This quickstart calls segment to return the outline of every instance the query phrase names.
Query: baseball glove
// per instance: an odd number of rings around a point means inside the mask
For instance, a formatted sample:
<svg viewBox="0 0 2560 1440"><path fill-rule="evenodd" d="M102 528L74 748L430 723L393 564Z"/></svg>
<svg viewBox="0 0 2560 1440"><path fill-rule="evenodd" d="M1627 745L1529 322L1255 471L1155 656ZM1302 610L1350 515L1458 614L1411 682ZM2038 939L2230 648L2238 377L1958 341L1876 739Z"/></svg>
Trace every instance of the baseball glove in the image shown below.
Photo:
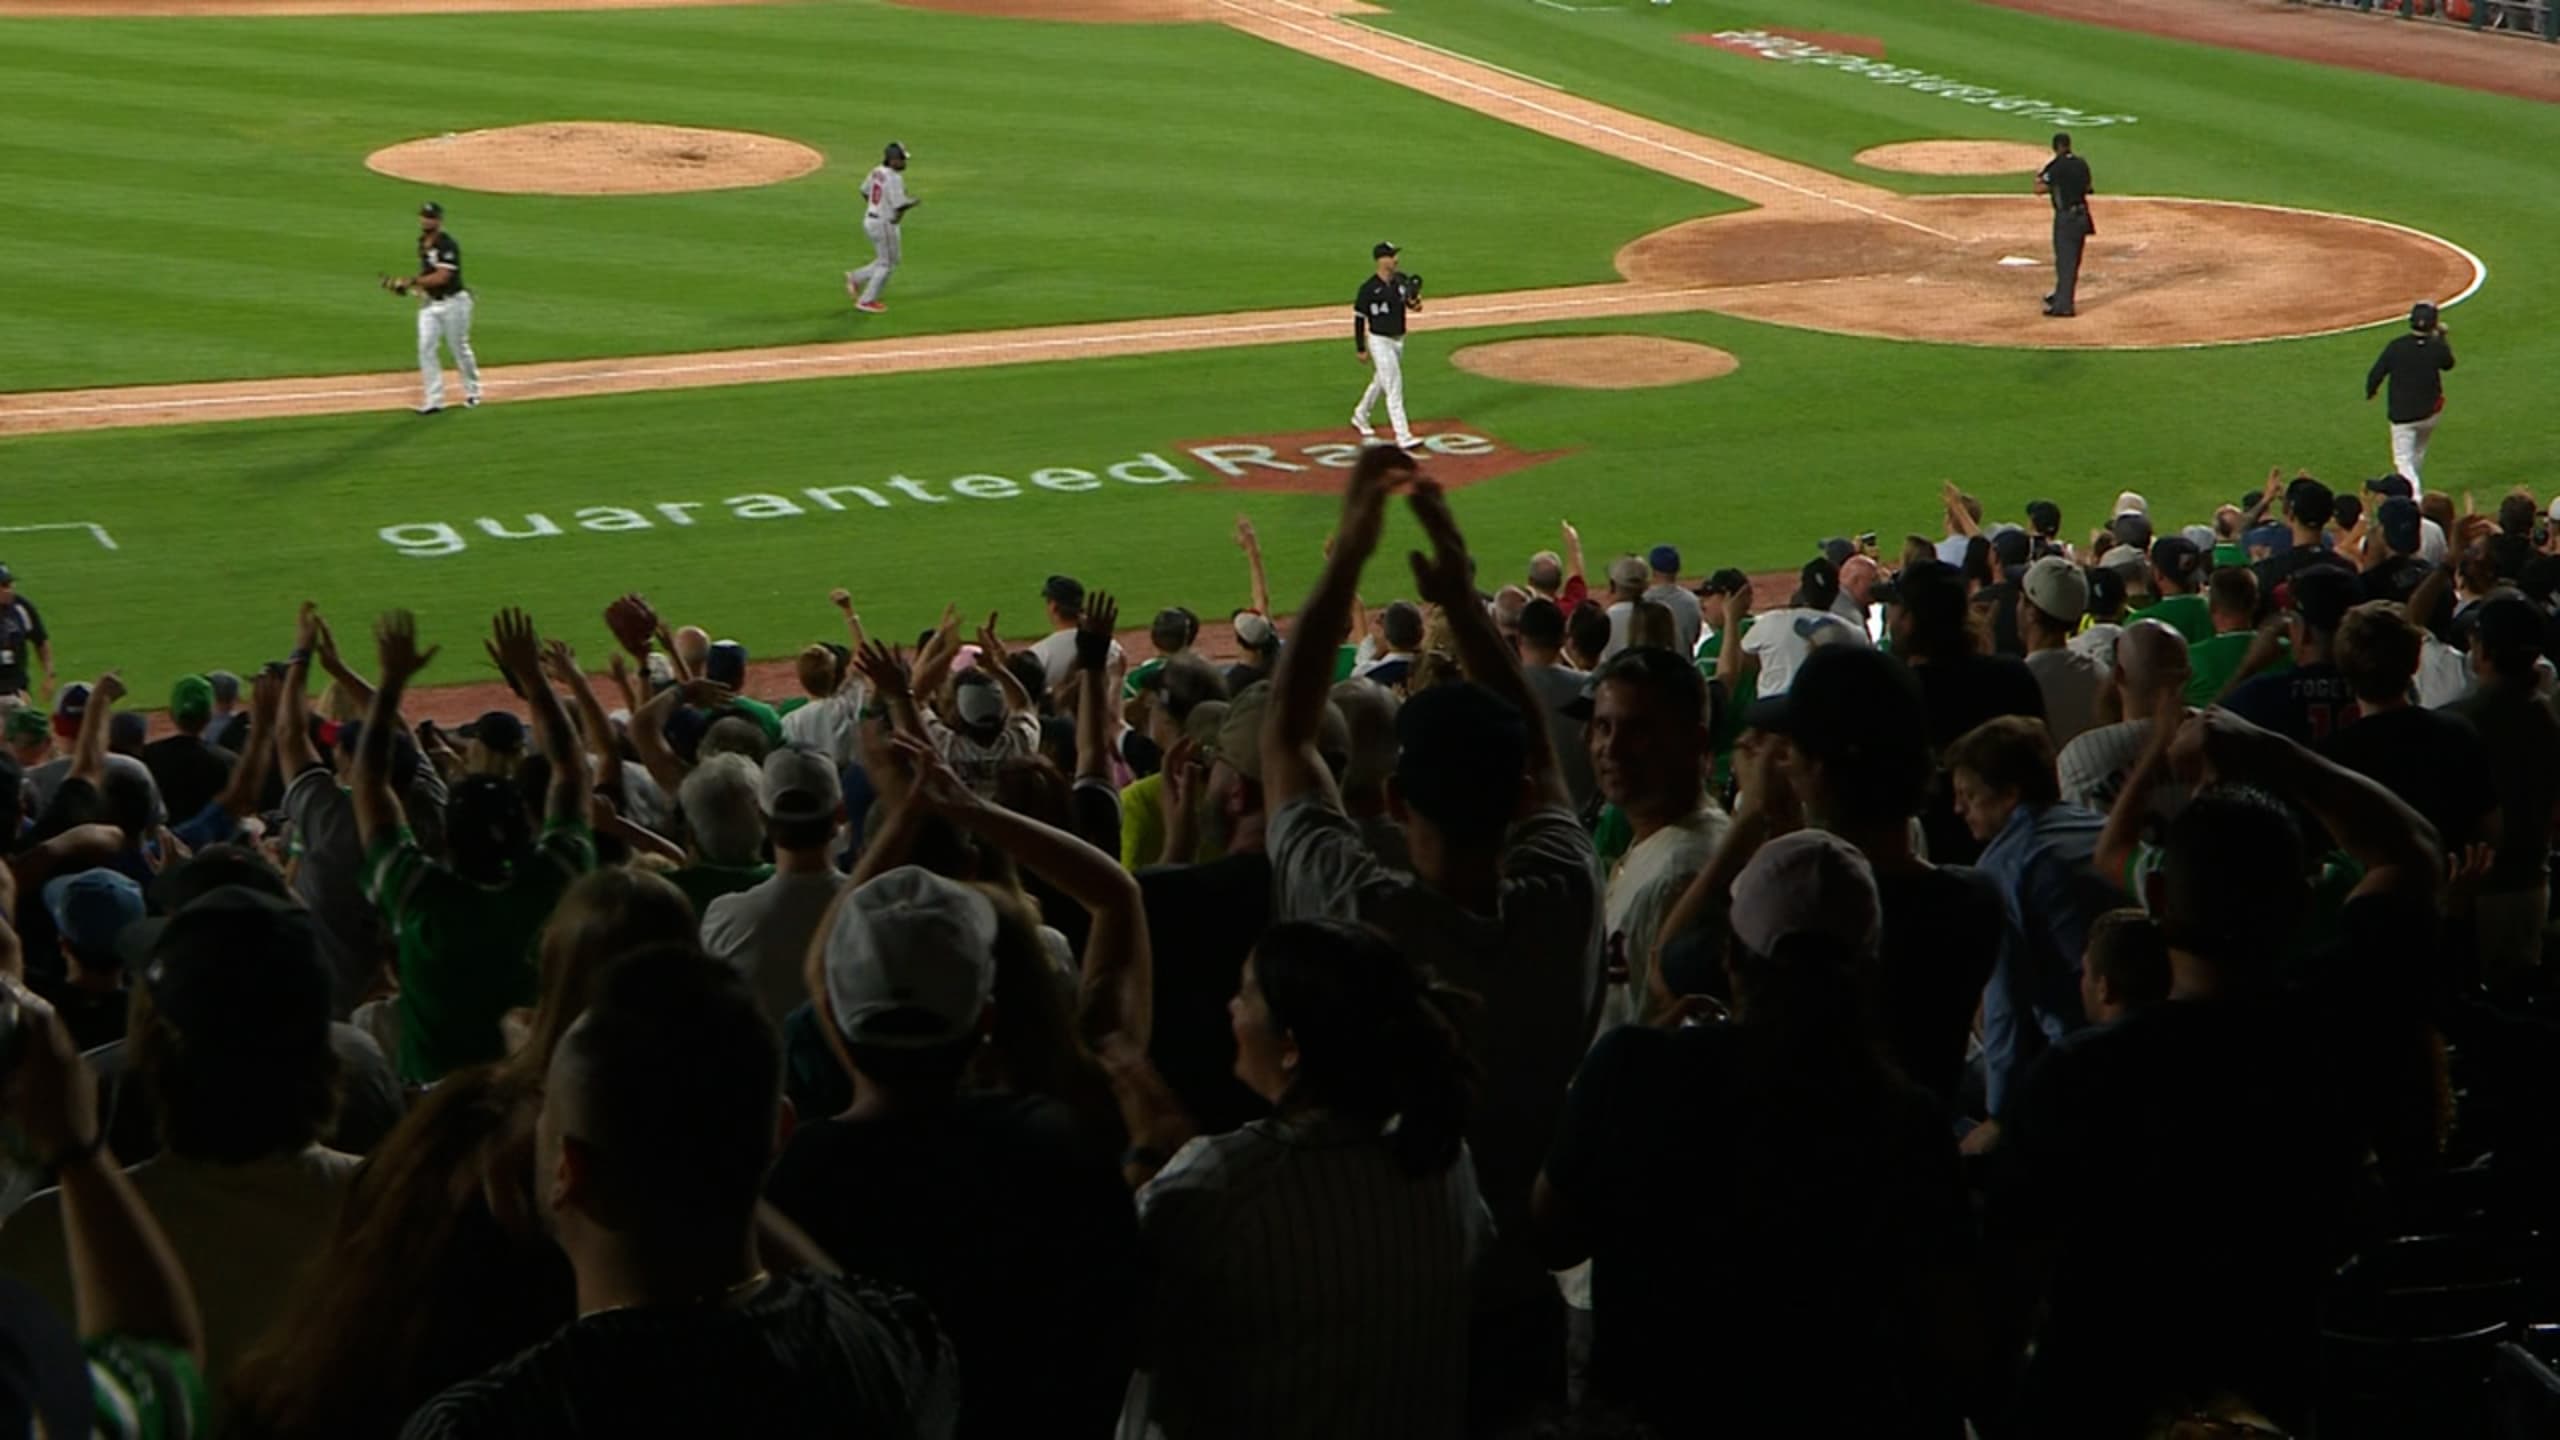
<svg viewBox="0 0 2560 1440"><path fill-rule="evenodd" d="M1424 286L1424 278L1419 272L1404 272L1397 277L1398 284L1408 301L1417 300L1421 297Z"/></svg>
<svg viewBox="0 0 2560 1440"><path fill-rule="evenodd" d="M381 288L396 295L407 295L411 292L414 282L413 277L403 276L393 276L378 272L378 283Z"/></svg>

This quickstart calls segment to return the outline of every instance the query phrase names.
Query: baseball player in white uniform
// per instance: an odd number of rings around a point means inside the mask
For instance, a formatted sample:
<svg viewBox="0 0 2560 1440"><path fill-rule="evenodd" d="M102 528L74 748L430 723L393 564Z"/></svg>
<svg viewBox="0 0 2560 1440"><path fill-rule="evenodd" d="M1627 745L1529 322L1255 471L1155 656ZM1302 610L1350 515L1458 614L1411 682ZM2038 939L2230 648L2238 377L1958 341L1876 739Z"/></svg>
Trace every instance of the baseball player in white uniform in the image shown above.
<svg viewBox="0 0 2560 1440"><path fill-rule="evenodd" d="M886 146L882 163L869 172L862 187L866 206L864 230L875 251L875 261L845 275L847 293L855 297L857 310L880 314L886 307L879 298L901 259L901 222L904 214L921 202L908 197L902 174L909 160L905 146L893 141Z"/></svg>
<svg viewBox="0 0 2560 1440"><path fill-rule="evenodd" d="M1411 432L1404 399L1401 360L1408 311L1420 311L1421 276L1399 274L1398 246L1381 241L1372 248L1376 274L1364 281L1355 298L1355 353L1374 373L1352 416L1352 425L1365 442L1377 439L1369 419L1377 402L1383 397L1395 434L1395 444L1409 450L1420 443Z"/></svg>

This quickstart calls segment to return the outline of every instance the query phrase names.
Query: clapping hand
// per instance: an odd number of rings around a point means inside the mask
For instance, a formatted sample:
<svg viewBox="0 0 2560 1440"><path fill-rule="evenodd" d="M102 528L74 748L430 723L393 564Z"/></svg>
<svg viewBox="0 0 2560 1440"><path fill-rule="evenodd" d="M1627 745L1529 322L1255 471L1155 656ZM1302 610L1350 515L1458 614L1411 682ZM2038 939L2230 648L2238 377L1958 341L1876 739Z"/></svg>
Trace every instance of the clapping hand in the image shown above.
<svg viewBox="0 0 2560 1440"><path fill-rule="evenodd" d="M1374 552L1383 530L1385 504L1388 496L1415 471L1411 457L1393 447L1371 446L1361 452L1345 490L1342 516L1336 532L1336 551L1363 560Z"/></svg>
<svg viewBox="0 0 2560 1440"><path fill-rule="evenodd" d="M829 600L839 611L848 616L854 613L853 597L846 588L838 587L830 591Z"/></svg>
<svg viewBox="0 0 2560 1440"><path fill-rule="evenodd" d="M524 688L539 682L543 674L540 639L531 618L520 608L508 607L493 617L490 652L504 674Z"/></svg>
<svg viewBox="0 0 2560 1440"><path fill-rule="evenodd" d="M1085 610L1080 619L1076 640L1077 665L1084 670L1104 670L1108 665L1110 651L1117 626L1118 610L1116 598L1107 592L1097 591L1088 596Z"/></svg>
<svg viewBox="0 0 2560 1440"><path fill-rule="evenodd" d="M983 802L963 783L942 756L931 746L911 735L893 733L889 742L904 763L913 782L911 797L931 810L945 812L972 807Z"/></svg>
<svg viewBox="0 0 2560 1440"><path fill-rule="evenodd" d="M877 694L889 699L906 699L912 695L912 676L903 653L896 647L869 640L863 645L854 658L854 666Z"/></svg>
<svg viewBox="0 0 2560 1440"><path fill-rule="evenodd" d="M381 666L381 684L406 684L417 672L428 668L445 649L439 645L422 652L417 646L417 617L406 610L387 610L374 624L374 661Z"/></svg>
<svg viewBox="0 0 2560 1440"><path fill-rule="evenodd" d="M1446 610L1477 603L1465 543L1440 485L1426 476L1414 480L1408 503L1434 548L1428 557L1418 551L1409 553L1409 561L1422 597Z"/></svg>
<svg viewBox="0 0 2560 1440"><path fill-rule="evenodd" d="M92 689L92 699L110 705L123 699L129 692L118 671L111 670L101 675L94 683Z"/></svg>
<svg viewBox="0 0 2560 1440"><path fill-rule="evenodd" d="M562 685L574 685L581 677L573 648L564 640L552 639L542 643L542 672L552 680Z"/></svg>

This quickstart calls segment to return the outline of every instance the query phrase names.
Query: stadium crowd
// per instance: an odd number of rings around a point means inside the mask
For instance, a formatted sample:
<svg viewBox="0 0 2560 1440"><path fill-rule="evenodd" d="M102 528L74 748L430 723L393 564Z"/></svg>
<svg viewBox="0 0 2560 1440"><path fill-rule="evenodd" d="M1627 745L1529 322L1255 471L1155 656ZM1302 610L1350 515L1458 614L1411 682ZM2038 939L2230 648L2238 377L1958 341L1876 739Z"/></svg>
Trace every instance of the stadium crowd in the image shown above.
<svg viewBox="0 0 2560 1440"><path fill-rule="evenodd" d="M179 680L152 741L114 673L58 690L16 670L0 769L0 1054L12 1140L0 1209L0 1426L12 1434L270 1437L760 1435L1296 1437L1822 1435L1984 1437L2481 1434L2537 1321L2560 1321L2546 951L2560 734L2552 671L2560 512L2517 494L2486 515L2392 476L2347 492L2283 474L2187 527L2123 494L2081 544L2049 501L2004 524L1950 485L1942 533L1829 541L1774 606L1734 569L1696 581L1668 543L1586 574L1578 534L1520 569L1470 554L1446 496L1409 455L1374 447L1351 473L1319 581L1284 619L1244 524L1255 597L1216 656L1186 610L1154 616L1146 657L1122 652L1113 597L1052 576L1045 638L1022 648L950 611L910 648L866 635L847 593L783 703L745 695L746 650L621 596L605 675L516 609L477 639L519 700L455 732L403 720L412 686L465 668L396 610L357 643L305 605L284 663ZM1410 507L1429 549L1377 557L1393 505Z"/></svg>

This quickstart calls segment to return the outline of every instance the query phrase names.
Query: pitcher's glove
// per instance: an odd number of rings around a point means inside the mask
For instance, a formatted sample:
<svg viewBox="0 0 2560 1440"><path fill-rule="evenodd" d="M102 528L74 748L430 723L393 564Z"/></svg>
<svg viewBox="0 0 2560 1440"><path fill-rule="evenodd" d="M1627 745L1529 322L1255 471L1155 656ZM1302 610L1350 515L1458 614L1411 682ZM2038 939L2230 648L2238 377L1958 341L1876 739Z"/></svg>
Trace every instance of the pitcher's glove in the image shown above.
<svg viewBox="0 0 2560 1440"><path fill-rule="evenodd" d="M1421 298L1425 281L1423 276L1417 272L1404 272L1397 277L1399 287L1408 301L1417 300Z"/></svg>
<svg viewBox="0 0 2560 1440"><path fill-rule="evenodd" d="M378 281L380 288L396 295L408 295L414 286L414 278L407 276L394 276L378 273Z"/></svg>

